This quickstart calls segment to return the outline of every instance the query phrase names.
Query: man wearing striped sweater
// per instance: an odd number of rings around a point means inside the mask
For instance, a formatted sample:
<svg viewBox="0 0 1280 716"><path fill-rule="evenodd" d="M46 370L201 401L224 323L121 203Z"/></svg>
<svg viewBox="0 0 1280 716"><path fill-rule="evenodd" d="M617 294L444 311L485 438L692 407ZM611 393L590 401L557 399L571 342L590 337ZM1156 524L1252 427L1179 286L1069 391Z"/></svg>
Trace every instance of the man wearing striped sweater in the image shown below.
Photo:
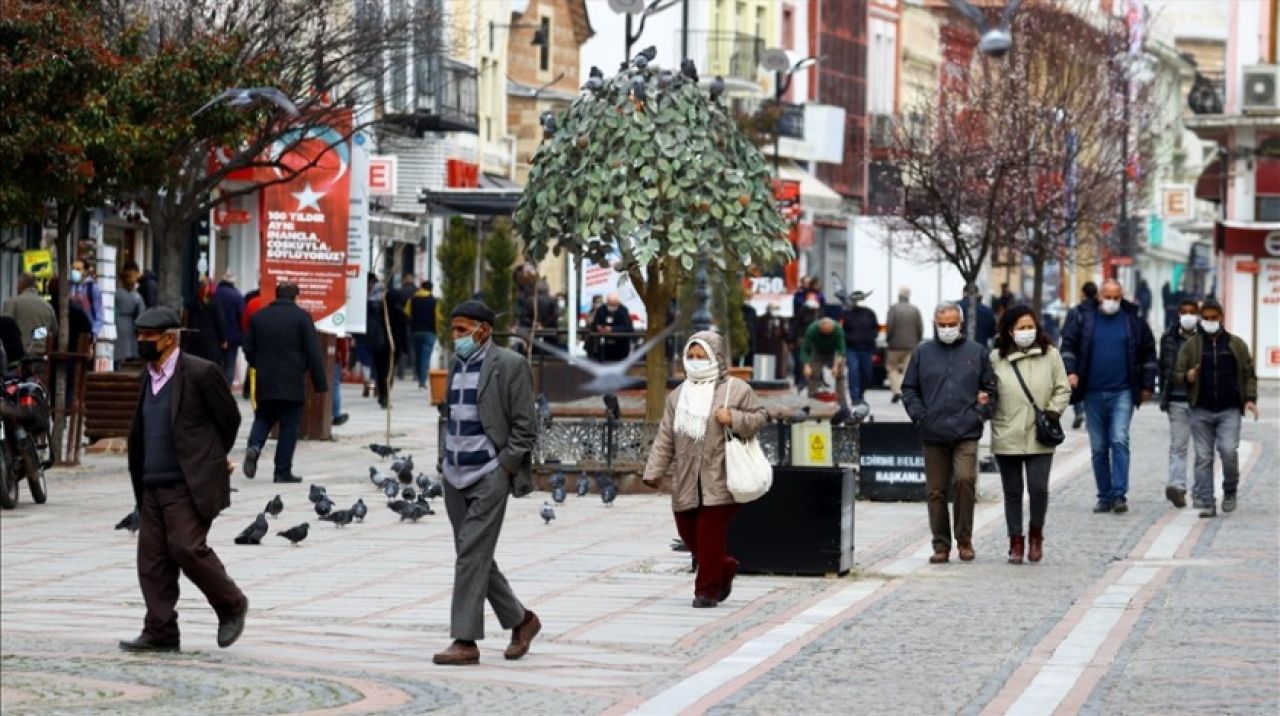
<svg viewBox="0 0 1280 716"><path fill-rule="evenodd" d="M483 609L486 598L490 602L503 628L512 630L511 641L503 656L508 659L522 658L542 626L536 615L521 604L493 559L509 495L522 498L532 490L530 458L536 437L536 416L531 377L526 361L518 354L490 342L494 313L483 302L472 300L458 305L450 315L455 358L451 367L446 402L448 412L447 429L440 453L446 506L454 534L456 553L454 587L451 610L452 645L432 658L435 664L450 665L477 664L480 656L476 641L484 637Z"/></svg>

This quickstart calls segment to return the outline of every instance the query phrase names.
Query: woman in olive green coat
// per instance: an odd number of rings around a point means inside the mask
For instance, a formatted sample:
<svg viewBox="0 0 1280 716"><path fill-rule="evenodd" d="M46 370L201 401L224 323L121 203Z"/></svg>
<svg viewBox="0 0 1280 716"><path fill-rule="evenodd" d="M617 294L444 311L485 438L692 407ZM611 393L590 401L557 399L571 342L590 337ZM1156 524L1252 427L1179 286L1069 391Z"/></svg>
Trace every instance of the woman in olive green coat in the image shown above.
<svg viewBox="0 0 1280 716"><path fill-rule="evenodd" d="M993 436L992 447L1001 476L1005 498L1005 511L1010 542L1009 563L1022 564L1024 556L1031 562L1039 562L1043 553L1043 528L1047 509L1049 478L1054 448L1036 440L1035 407L1056 419L1068 407L1071 391L1062 358L1043 331L1032 309L1024 305L1009 308L1002 316L991 361L997 382L997 399L992 421ZM1030 499L1030 522L1027 538L1023 536L1022 511L1024 472L1026 486ZM1018 378L1019 372L1027 387L1025 392ZM1035 408L1027 397L1028 390L1034 400Z"/></svg>

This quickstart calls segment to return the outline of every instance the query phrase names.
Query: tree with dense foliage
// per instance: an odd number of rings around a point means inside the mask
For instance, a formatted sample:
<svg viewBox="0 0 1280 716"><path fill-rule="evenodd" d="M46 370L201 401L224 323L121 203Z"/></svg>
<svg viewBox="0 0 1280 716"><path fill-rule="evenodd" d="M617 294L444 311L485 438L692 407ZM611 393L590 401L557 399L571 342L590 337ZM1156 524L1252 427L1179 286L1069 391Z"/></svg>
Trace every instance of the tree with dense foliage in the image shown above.
<svg viewBox="0 0 1280 716"><path fill-rule="evenodd" d="M793 253L773 197L769 169L756 147L742 135L726 105L702 92L691 66L688 73L661 69L648 57L639 57L612 77L594 76L581 96L562 114L544 119L546 141L537 153L514 222L535 261L552 251L565 251L601 265L620 254L614 268L626 274L644 300L650 337L665 329L668 306L683 277L689 276L699 262L721 271L786 260ZM648 420L660 419L666 388L667 366L664 350L652 350L646 357Z"/></svg>
<svg viewBox="0 0 1280 716"><path fill-rule="evenodd" d="M500 333L507 332L513 323L513 294L515 286L515 278L514 273L519 254L518 248L511 234L511 223L506 217L494 220L491 231L484 236L483 251L485 266L482 290L482 294L486 303L496 314L494 331ZM506 345L506 339L499 339L500 345Z"/></svg>
<svg viewBox="0 0 1280 716"><path fill-rule="evenodd" d="M452 334L447 328L447 322L453 308L471 298L474 292L473 280L478 254L475 235L463 217L455 216L450 220L443 239L437 248L436 256L441 268L441 274L439 300L440 312L446 323L438 333L441 344L447 349L452 349Z"/></svg>

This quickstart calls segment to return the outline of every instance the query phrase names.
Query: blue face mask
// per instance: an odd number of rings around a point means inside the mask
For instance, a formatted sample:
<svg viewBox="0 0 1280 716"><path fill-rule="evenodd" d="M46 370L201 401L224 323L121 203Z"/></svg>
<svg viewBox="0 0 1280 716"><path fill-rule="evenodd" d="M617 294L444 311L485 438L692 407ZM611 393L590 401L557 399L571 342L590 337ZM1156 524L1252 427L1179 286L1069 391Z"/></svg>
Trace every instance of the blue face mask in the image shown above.
<svg viewBox="0 0 1280 716"><path fill-rule="evenodd" d="M454 341L454 345L455 351L459 358L465 361L475 354L479 347L474 338L475 333L478 328L470 333Z"/></svg>

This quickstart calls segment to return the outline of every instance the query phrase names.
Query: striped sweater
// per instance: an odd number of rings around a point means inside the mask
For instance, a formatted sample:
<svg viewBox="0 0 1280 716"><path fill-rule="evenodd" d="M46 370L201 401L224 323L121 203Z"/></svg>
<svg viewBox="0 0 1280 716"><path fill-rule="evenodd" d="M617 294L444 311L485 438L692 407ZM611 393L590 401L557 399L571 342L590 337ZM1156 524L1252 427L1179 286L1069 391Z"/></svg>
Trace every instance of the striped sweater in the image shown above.
<svg viewBox="0 0 1280 716"><path fill-rule="evenodd" d="M478 405L479 378L488 349L487 345L468 360L454 360L448 399L449 410L443 467L444 478L456 489L465 489L499 467L496 447L485 433L479 416Z"/></svg>

